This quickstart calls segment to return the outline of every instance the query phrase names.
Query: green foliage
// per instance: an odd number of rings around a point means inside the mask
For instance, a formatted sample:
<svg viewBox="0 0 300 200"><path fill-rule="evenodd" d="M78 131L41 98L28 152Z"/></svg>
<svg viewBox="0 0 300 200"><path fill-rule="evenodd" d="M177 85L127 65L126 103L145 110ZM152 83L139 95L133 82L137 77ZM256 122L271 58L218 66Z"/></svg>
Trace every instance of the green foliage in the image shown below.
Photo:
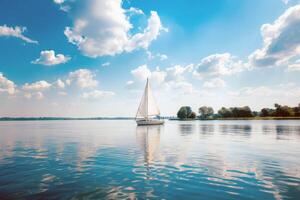
<svg viewBox="0 0 300 200"><path fill-rule="evenodd" d="M228 108L222 107L218 112L219 116L223 118L238 118L249 117L253 117L252 111L251 111L250 107L246 106L242 107L236 107Z"/></svg>
<svg viewBox="0 0 300 200"><path fill-rule="evenodd" d="M189 118L194 119L196 118L196 113L194 112L192 112L189 117Z"/></svg>
<svg viewBox="0 0 300 200"><path fill-rule="evenodd" d="M290 107L285 105L281 105L276 103L277 104L274 104L275 109L271 108L264 108L259 112L255 111L251 111L250 107L249 106L239 107L231 107L229 108L223 107L219 110L217 114L214 114L214 111L212 107L203 106L198 109L198 111L200 115L200 119L206 119L229 118L240 118L263 117L300 117L300 103L295 107ZM196 117L196 113L192 111L191 107L188 106L184 106L179 109L177 116L180 119L195 119Z"/></svg>
<svg viewBox="0 0 300 200"><path fill-rule="evenodd" d="M185 106L181 107L177 113L177 117L180 119L194 119L196 116L197 115L193 112L192 111L191 107L189 106Z"/></svg>
<svg viewBox="0 0 300 200"><path fill-rule="evenodd" d="M299 105L296 107L283 106L279 104L275 103L277 104L274 104L275 109L263 108L261 111L261 112L260 116L265 117L299 117L300 115L300 105Z"/></svg>
<svg viewBox="0 0 300 200"><path fill-rule="evenodd" d="M266 117L275 116L275 110L273 109L267 108L263 108L261 111L260 116L262 117Z"/></svg>
<svg viewBox="0 0 300 200"><path fill-rule="evenodd" d="M199 108L198 111L200 115L201 118L206 119L214 115L214 111L212 107L203 106Z"/></svg>
<svg viewBox="0 0 300 200"><path fill-rule="evenodd" d="M231 110L224 107L222 107L218 112L218 113L220 116L221 117L226 118L233 117L232 111Z"/></svg>

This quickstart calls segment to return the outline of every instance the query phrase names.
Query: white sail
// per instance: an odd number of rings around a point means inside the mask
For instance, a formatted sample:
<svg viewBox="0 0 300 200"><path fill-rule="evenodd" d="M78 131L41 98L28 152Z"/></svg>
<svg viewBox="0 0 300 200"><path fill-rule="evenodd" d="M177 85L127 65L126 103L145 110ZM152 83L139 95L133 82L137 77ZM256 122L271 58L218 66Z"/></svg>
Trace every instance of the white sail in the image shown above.
<svg viewBox="0 0 300 200"><path fill-rule="evenodd" d="M143 118L147 119L150 117L160 115L160 112L155 100L153 96L152 92L148 79L147 80L147 81L143 96L140 103L136 116L136 118Z"/></svg>

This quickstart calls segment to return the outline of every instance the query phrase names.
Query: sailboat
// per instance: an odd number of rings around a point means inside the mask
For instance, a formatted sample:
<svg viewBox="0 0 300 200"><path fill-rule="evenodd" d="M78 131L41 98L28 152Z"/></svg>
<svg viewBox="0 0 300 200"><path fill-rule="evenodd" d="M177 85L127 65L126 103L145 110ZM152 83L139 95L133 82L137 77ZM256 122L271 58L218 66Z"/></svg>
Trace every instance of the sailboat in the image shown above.
<svg viewBox="0 0 300 200"><path fill-rule="evenodd" d="M144 93L141 100L135 119L136 119L137 125L160 125L164 124L164 121L157 118L160 114L160 111L153 96L152 92L148 78L147 77L147 82L145 88Z"/></svg>

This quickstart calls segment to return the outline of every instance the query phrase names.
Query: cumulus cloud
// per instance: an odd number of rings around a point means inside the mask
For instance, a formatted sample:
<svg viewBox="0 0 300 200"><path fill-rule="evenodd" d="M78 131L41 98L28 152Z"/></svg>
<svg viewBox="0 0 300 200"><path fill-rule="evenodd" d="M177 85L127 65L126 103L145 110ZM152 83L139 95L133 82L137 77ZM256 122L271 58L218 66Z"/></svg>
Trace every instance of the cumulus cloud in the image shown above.
<svg viewBox="0 0 300 200"><path fill-rule="evenodd" d="M14 27L9 27L6 25L2 25L4 26L0 26L0 38L1 36L10 37L15 37L20 39L28 43L38 44L39 43L35 40L33 40L23 35L23 33L28 29L25 27L16 26Z"/></svg>
<svg viewBox="0 0 300 200"><path fill-rule="evenodd" d="M48 66L56 65L65 63L69 61L70 59L71 58L62 54L59 54L55 55L55 51L53 50L45 50L40 52L40 58L37 59L31 62L34 64L40 64Z"/></svg>
<svg viewBox="0 0 300 200"><path fill-rule="evenodd" d="M241 60L237 60L235 57L228 53L224 53L222 54L214 54L206 57L202 59L198 65L197 65L193 74L197 77L199 78L203 78L205 76L214 76L231 75L242 71L248 68L247 64L243 63Z"/></svg>
<svg viewBox="0 0 300 200"><path fill-rule="evenodd" d="M94 57L119 54L123 52L130 52L136 49L143 48L147 49L151 42L156 39L162 30L165 30L162 25L159 16L155 11L151 11L151 14L148 20L148 24L143 32L132 35L129 33L133 26L130 22L129 18L126 14L126 10L122 8L122 0L91 0L87 1L84 1L82 7L84 10L74 18L74 27L66 27L64 33L68 39L69 42L76 45L83 54L90 57Z"/></svg>
<svg viewBox="0 0 300 200"><path fill-rule="evenodd" d="M60 79L58 79L55 84L57 88L58 88L62 89L65 88L65 83Z"/></svg>
<svg viewBox="0 0 300 200"><path fill-rule="evenodd" d="M52 85L46 81L42 80L43 81L39 81L29 84L30 83L25 83L22 88L24 93L24 97L27 99L30 99L35 98L36 100L40 100L44 98L44 96L43 91L49 89Z"/></svg>
<svg viewBox="0 0 300 200"><path fill-rule="evenodd" d="M44 94L42 92L38 91L39 92L30 93L26 93L28 92L24 93L24 97L27 99L30 99L35 98L36 100L40 100L44 98Z"/></svg>
<svg viewBox="0 0 300 200"><path fill-rule="evenodd" d="M181 93L179 94L184 94L188 95L197 94L198 92L191 83L185 81L181 81L177 82L171 81L173 82L168 82L169 89L173 89L171 90Z"/></svg>
<svg viewBox="0 0 300 200"><path fill-rule="evenodd" d="M51 84L46 81L42 80L43 81L38 81L34 83L28 84L30 83L25 83L25 85L23 85L23 89L29 91L41 91L47 89L49 89L51 86Z"/></svg>
<svg viewBox="0 0 300 200"><path fill-rule="evenodd" d="M151 71L148 69L147 65L142 65L140 66L135 69L131 71L131 74L138 80L143 81L147 79L148 77L149 79L151 75Z"/></svg>
<svg viewBox="0 0 300 200"><path fill-rule="evenodd" d="M150 78L153 83L154 81L154 83L159 85L160 84L164 82L166 78L167 74L165 71L159 69L161 68L157 67L156 70L152 71L151 74Z"/></svg>
<svg viewBox="0 0 300 200"><path fill-rule="evenodd" d="M7 94L12 95L16 93L16 86L14 82L8 79L0 72L0 93L9 93Z"/></svg>
<svg viewBox="0 0 300 200"><path fill-rule="evenodd" d="M88 99L99 99L103 97L106 97L115 95L115 93L110 91L106 91L94 90L95 91L87 92L83 93L82 96L83 98Z"/></svg>
<svg viewBox="0 0 300 200"><path fill-rule="evenodd" d="M288 9L276 20L271 24L266 24L262 25L261 30L263 41L263 45L261 49L258 49L249 56L250 63L254 66L260 67L269 66L274 66L288 63L294 56L299 56L300 50L300 5L296 5Z"/></svg>
<svg viewBox="0 0 300 200"><path fill-rule="evenodd" d="M177 65L173 66L166 69L167 77L165 78L169 81L173 81L173 80L177 81L184 80L184 76L188 73L191 73L193 71L194 65L192 64L190 64L185 66Z"/></svg>
<svg viewBox="0 0 300 200"><path fill-rule="evenodd" d="M171 81L177 81L177 82L181 81L185 79L184 77L187 73L191 73L193 70L193 64L191 64L186 66L176 65L169 67L164 70L162 70L158 67L156 67L156 69L152 71L149 69L147 65L142 65L131 71L131 73L136 80L139 81L144 81L148 78L152 80L153 80L153 82L159 83Z"/></svg>
<svg viewBox="0 0 300 200"><path fill-rule="evenodd" d="M226 85L225 81L220 78L214 78L208 81L205 81L203 85L204 88L222 88L226 86Z"/></svg>
<svg viewBox="0 0 300 200"><path fill-rule="evenodd" d="M98 81L94 79L95 75L90 70L86 69L79 69L77 70L69 73L69 78L66 83L70 85L73 81L79 88L93 88L97 86L98 85Z"/></svg>
<svg viewBox="0 0 300 200"><path fill-rule="evenodd" d="M131 89L136 89L143 84L140 84L145 81L148 77L151 82L152 85L161 89L172 91L172 90L177 92L180 94L195 94L199 92L194 88L192 84L186 81L185 82L184 74L188 72L192 72L193 66L192 64L183 67L179 65L176 65L172 67L170 67L164 70L162 70L158 67L156 67L156 69L152 71L146 66L148 65L142 65L131 71L132 74L134 78L134 81L131 80L126 82L126 88Z"/></svg>
<svg viewBox="0 0 300 200"><path fill-rule="evenodd" d="M151 11L151 15L148 20L148 25L145 30L141 33L138 33L134 35L129 39L127 45L126 43L125 50L129 52L130 52L136 49L141 48L147 49L153 40L157 39L158 36L162 30L167 31L167 29L163 28L162 24L158 15L157 12L153 11Z"/></svg>

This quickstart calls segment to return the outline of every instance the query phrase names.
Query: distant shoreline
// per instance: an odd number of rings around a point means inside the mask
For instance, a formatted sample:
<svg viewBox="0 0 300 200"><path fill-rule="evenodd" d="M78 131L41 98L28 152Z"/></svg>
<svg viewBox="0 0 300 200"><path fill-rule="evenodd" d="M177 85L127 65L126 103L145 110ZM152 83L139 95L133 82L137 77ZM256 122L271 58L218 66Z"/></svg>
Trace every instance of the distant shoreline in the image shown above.
<svg viewBox="0 0 300 200"><path fill-rule="evenodd" d="M215 120L218 121L235 120L300 120L300 117L250 117L246 118L222 118L206 119L182 119L174 118L169 120L180 121L198 121L196 120L205 121L211 121Z"/></svg>
<svg viewBox="0 0 300 200"><path fill-rule="evenodd" d="M53 121L58 120L56 121L63 120L132 120L135 118L129 117L92 117L84 118L66 117L2 117L1 119L0 117L0 121Z"/></svg>
<svg viewBox="0 0 300 200"><path fill-rule="evenodd" d="M136 118L132 117L93 117L85 118L65 117L2 117L1 116L0 121L60 121L67 120L65 121L77 120L133 120ZM170 117L163 117L160 119L164 119L174 121L213 121L213 120L217 121L238 120L300 120L300 117L259 117L239 118L225 118L205 119L181 119Z"/></svg>

